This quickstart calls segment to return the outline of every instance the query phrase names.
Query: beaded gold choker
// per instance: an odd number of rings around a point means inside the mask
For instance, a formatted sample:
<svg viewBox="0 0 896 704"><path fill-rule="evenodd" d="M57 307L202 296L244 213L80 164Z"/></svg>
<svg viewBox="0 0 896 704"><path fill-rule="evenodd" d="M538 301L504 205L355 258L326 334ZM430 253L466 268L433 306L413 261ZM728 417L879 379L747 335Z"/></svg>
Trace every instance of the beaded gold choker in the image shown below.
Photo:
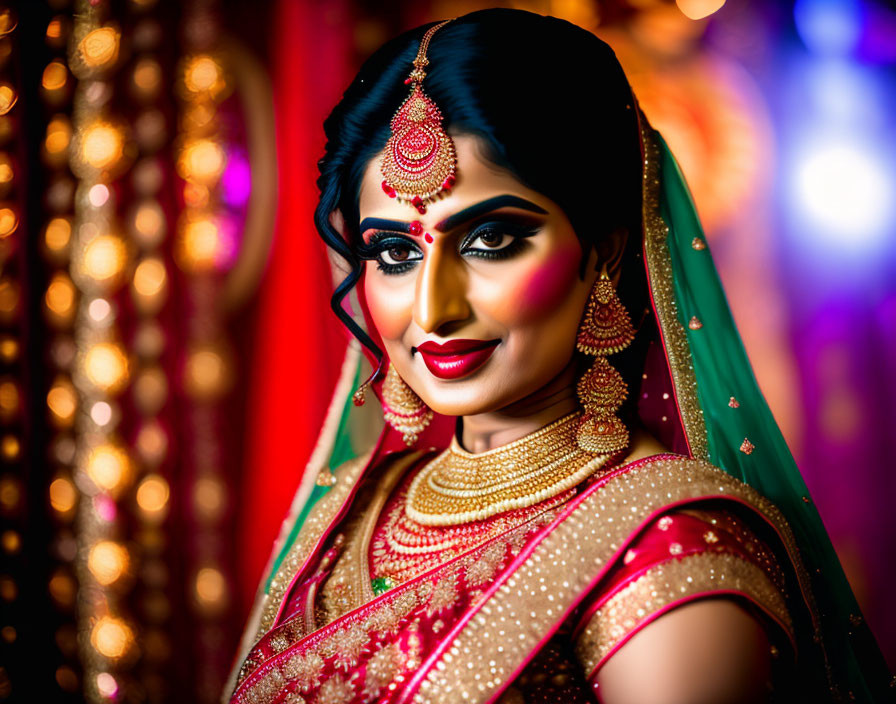
<svg viewBox="0 0 896 704"><path fill-rule="evenodd" d="M576 440L576 430L581 413L577 412L566 416L516 441L483 453L469 453L454 439L448 448L420 470L411 483L408 492L406 512L410 519L422 525L439 526L452 525L481 520L509 510L531 506L573 487L605 465L611 456L590 454L580 449Z"/></svg>

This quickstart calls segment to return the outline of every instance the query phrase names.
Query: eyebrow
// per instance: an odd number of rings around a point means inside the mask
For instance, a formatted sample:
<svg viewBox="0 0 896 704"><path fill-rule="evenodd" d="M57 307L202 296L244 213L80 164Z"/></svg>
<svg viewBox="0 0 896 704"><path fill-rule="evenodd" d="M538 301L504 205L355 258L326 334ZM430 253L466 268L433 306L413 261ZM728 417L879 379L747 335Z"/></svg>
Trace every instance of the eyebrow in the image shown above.
<svg viewBox="0 0 896 704"><path fill-rule="evenodd" d="M466 222L491 211L506 207L512 207L540 214L547 214L546 210L537 204L515 195L506 194L487 199L462 210L442 220L435 225L435 229L444 232L452 229ZM359 230L362 235L370 229L398 232L410 234L410 222L371 217L361 220Z"/></svg>
<svg viewBox="0 0 896 704"><path fill-rule="evenodd" d="M369 217L361 221L359 228L361 235L371 229L402 232L406 234L410 234L410 223L402 221L379 218Z"/></svg>
<svg viewBox="0 0 896 704"><path fill-rule="evenodd" d="M507 194L487 199L462 210L444 219L436 224L435 228L443 232L450 230L468 221L493 210L505 207L513 207L541 214L547 214L546 210L538 205L518 196Z"/></svg>

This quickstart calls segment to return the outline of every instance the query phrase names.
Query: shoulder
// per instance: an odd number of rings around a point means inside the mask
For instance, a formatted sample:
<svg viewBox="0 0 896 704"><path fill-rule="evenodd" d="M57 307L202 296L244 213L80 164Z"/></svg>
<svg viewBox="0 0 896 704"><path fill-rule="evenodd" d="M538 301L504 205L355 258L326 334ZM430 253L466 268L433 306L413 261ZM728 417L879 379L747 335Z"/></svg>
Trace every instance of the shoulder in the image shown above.
<svg viewBox="0 0 896 704"><path fill-rule="evenodd" d="M732 510L740 505L714 501L665 509L626 541L605 574L587 597L574 637L577 655L591 681L599 683L607 677L614 681L613 671L627 671L625 664L632 657L671 676L672 671L692 672L693 668L725 672L726 663L767 665L771 644L789 652L794 636L786 596L786 580L774 549L754 529L753 516ZM680 658L688 658L688 668L681 665ZM724 681L740 681L726 674ZM751 682L758 676L751 667ZM728 701L722 697L705 701ZM685 697L682 701L704 701ZM690 642L700 640L700 648Z"/></svg>
<svg viewBox="0 0 896 704"><path fill-rule="evenodd" d="M664 615L636 634L608 660L597 676L596 683L604 703L637 702L641 704L691 704L702 702L717 704L761 702L766 700L770 691L771 667L770 643L765 630L757 618L737 603L728 599L705 599L682 606Z"/></svg>

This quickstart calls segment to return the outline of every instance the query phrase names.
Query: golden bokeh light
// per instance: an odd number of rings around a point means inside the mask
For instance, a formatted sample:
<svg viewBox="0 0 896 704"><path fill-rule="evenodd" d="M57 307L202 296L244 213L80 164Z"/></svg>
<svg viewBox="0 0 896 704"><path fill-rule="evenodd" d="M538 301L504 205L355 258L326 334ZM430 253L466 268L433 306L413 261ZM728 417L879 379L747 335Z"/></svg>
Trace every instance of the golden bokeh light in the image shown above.
<svg viewBox="0 0 896 704"><path fill-rule="evenodd" d="M230 369L224 355L224 350L213 344L198 345L189 351L186 359L184 380L186 391L196 399L211 399L219 396L229 387L230 379Z"/></svg>
<svg viewBox="0 0 896 704"><path fill-rule="evenodd" d="M17 532L13 530L5 530L0 537L0 544L5 552L12 554L18 553L21 549L22 543L21 535Z"/></svg>
<svg viewBox="0 0 896 704"><path fill-rule="evenodd" d="M21 483L16 477L10 476L4 476L0 481L0 506L4 512L9 513L18 508L21 495Z"/></svg>
<svg viewBox="0 0 896 704"><path fill-rule="evenodd" d="M135 444L137 450L142 459L149 464L159 464L164 458L168 448L168 436L157 420L153 420L142 426L138 432Z"/></svg>
<svg viewBox="0 0 896 704"><path fill-rule="evenodd" d="M88 348L84 356L83 365L84 371L89 381L96 387L101 390L112 393L119 391L127 381L129 376L129 368L128 359L123 348L119 344L112 342L104 342L92 345Z"/></svg>
<svg viewBox="0 0 896 704"><path fill-rule="evenodd" d="M89 570L100 585L107 586L113 584L127 572L130 562L128 550L122 544L109 540L103 540L93 545L89 550L87 564Z"/></svg>
<svg viewBox="0 0 896 704"><path fill-rule="evenodd" d="M194 486L193 495L194 505L198 514L205 520L212 522L220 517L225 507L225 488L222 481L214 477L201 477Z"/></svg>
<svg viewBox="0 0 896 704"><path fill-rule="evenodd" d="M12 86L6 83L0 83L0 116L5 115L13 108L17 100L17 95Z"/></svg>
<svg viewBox="0 0 896 704"><path fill-rule="evenodd" d="M107 122L100 121L92 124L84 130L81 143L81 156L84 162L96 169L100 170L110 168L119 162L123 155L124 147L124 135L121 129Z"/></svg>
<svg viewBox="0 0 896 704"><path fill-rule="evenodd" d="M692 20L700 20L716 12L724 6L726 0L675 0L680 11L687 17Z"/></svg>
<svg viewBox="0 0 896 704"><path fill-rule="evenodd" d="M209 271L214 269L221 255L221 234L217 223L211 217L198 217L186 221L182 227L181 234L176 252L178 261L185 270L193 272Z"/></svg>
<svg viewBox="0 0 896 704"><path fill-rule="evenodd" d="M10 379L5 379L0 382L0 419L7 420L11 419L19 412L21 405L21 393L16 382Z"/></svg>
<svg viewBox="0 0 896 704"><path fill-rule="evenodd" d="M12 182L14 175L13 163L9 155L4 152L0 152L0 187L5 187Z"/></svg>
<svg viewBox="0 0 896 704"><path fill-rule="evenodd" d="M57 217L50 220L47 224L44 233L44 242L48 250L57 254L65 252L69 245L71 240L72 229L70 220L64 217Z"/></svg>
<svg viewBox="0 0 896 704"><path fill-rule="evenodd" d="M184 86L190 93L206 93L213 97L225 87L225 83L221 66L211 57L207 55L197 55L188 61L184 70Z"/></svg>
<svg viewBox="0 0 896 704"><path fill-rule="evenodd" d="M59 40L62 36L63 25L61 16L54 18L48 23L46 31L46 38L49 40Z"/></svg>
<svg viewBox="0 0 896 704"><path fill-rule="evenodd" d="M182 116L182 125L186 131L205 128L214 118L216 114L215 104L205 101L192 104L187 107Z"/></svg>
<svg viewBox="0 0 896 704"><path fill-rule="evenodd" d="M42 87L48 91L56 91L65 87L68 79L68 70L65 64L61 61L57 59L49 63L44 70L42 78Z"/></svg>
<svg viewBox="0 0 896 704"><path fill-rule="evenodd" d="M135 269L133 279L133 287L136 294L140 297L147 299L155 298L164 292L167 280L167 275L164 263L160 257L149 257L142 260Z"/></svg>
<svg viewBox="0 0 896 704"><path fill-rule="evenodd" d="M131 472L131 461L125 448L119 445L108 443L103 443L91 449L88 455L86 463L86 470L88 475L97 487L113 494L117 493L130 480Z"/></svg>
<svg viewBox="0 0 896 704"><path fill-rule="evenodd" d="M120 36L118 31L110 27L100 27L89 32L79 43L78 50L80 57L86 66L92 69L102 69L111 66L117 59L119 51Z"/></svg>
<svg viewBox="0 0 896 704"><path fill-rule="evenodd" d="M0 36L5 36L14 30L18 23L16 17L11 10L7 8L0 9Z"/></svg>
<svg viewBox="0 0 896 704"><path fill-rule="evenodd" d="M154 97L160 89L162 80L162 71L158 62L153 59L147 58L139 60L133 71L132 78L133 84L138 93L144 97L149 98Z"/></svg>
<svg viewBox="0 0 896 704"><path fill-rule="evenodd" d="M16 230L18 225L18 218L16 213L11 207L5 206L0 206L0 239L6 238Z"/></svg>
<svg viewBox="0 0 896 704"><path fill-rule="evenodd" d="M226 155L224 149L217 141L207 138L199 138L191 141L184 145L177 159L177 169L180 176L188 181L209 185L214 184L219 178L224 169L226 162Z"/></svg>
<svg viewBox="0 0 896 704"><path fill-rule="evenodd" d="M74 602L77 588L73 578L64 568L58 568L54 573L49 582L49 590L52 597L57 603L63 606L71 606Z"/></svg>
<svg viewBox="0 0 896 704"><path fill-rule="evenodd" d="M20 347L17 339L9 334L4 336L0 337L0 360L6 363L12 363L18 358Z"/></svg>
<svg viewBox="0 0 896 704"><path fill-rule="evenodd" d="M134 642L134 634L132 630L122 619L111 616L103 616L96 621L91 632L90 639L91 644L99 654L111 659L117 659L123 657L130 649Z"/></svg>
<svg viewBox="0 0 896 704"><path fill-rule="evenodd" d="M117 235L105 234L96 237L88 242L83 252L82 265L85 274L96 281L101 283L110 281L121 274L127 259L127 248L123 239Z"/></svg>
<svg viewBox="0 0 896 704"><path fill-rule="evenodd" d="M67 157L67 152L71 141L72 133L71 121L66 116L55 116L47 125L44 147L47 154L50 158L56 161Z"/></svg>
<svg viewBox="0 0 896 704"><path fill-rule="evenodd" d="M222 607L225 602L227 594L227 586L223 575L220 570L212 567L204 567L198 571L195 582L195 594L200 605L204 607Z"/></svg>
<svg viewBox="0 0 896 704"><path fill-rule="evenodd" d="M21 450L21 444L17 436L13 435L5 435L0 442L0 455L4 460L9 461L17 459ZM0 504L2 504L2 496L0 496Z"/></svg>
<svg viewBox="0 0 896 704"><path fill-rule="evenodd" d="M18 282L10 278L0 279L0 321L7 321L11 319L17 311L20 300L21 293L21 289Z"/></svg>
<svg viewBox="0 0 896 704"><path fill-rule="evenodd" d="M4 600L10 602L15 600L18 595L18 586L12 578L4 576L5 577L0 577L0 596Z"/></svg>
<svg viewBox="0 0 896 704"><path fill-rule="evenodd" d="M51 507L56 511L63 514L67 513L73 509L77 503L78 493L72 481L65 477L58 477L51 482L49 489L49 496Z"/></svg>
<svg viewBox="0 0 896 704"><path fill-rule="evenodd" d="M75 305L77 294L76 288L67 273L62 271L57 271L53 276L47 288L44 299L46 307L54 322L61 325L66 325L71 322L76 311Z"/></svg>
<svg viewBox="0 0 896 704"><path fill-rule="evenodd" d="M157 200L146 200L139 205L134 213L133 228L138 241L144 246L150 248L156 246L164 235L166 225L164 212Z"/></svg>
<svg viewBox="0 0 896 704"><path fill-rule="evenodd" d="M148 416L156 415L161 409L167 399L168 389L167 377L161 366L151 366L141 370L134 380L133 387L133 395L136 405L143 415Z"/></svg>
<svg viewBox="0 0 896 704"><path fill-rule="evenodd" d="M69 427L73 424L75 413L78 407L78 396L74 386L67 377L59 376L54 381L47 395L47 404L54 424L60 427Z"/></svg>
<svg viewBox="0 0 896 704"><path fill-rule="evenodd" d="M140 482L136 494L136 501L145 518L161 520L165 515L170 495L169 485L165 478L157 474L149 474Z"/></svg>

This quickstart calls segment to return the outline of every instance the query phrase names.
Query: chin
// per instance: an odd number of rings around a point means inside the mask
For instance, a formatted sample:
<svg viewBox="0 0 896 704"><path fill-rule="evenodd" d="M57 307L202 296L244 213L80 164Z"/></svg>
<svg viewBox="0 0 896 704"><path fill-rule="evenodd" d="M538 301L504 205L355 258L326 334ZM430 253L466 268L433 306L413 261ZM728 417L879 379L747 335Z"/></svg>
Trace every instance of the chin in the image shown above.
<svg viewBox="0 0 896 704"><path fill-rule="evenodd" d="M489 374L473 375L470 378L448 382L433 378L424 381L418 390L412 386L417 394L436 413L447 416L470 416L497 411L529 395L534 390L527 388L507 386L505 381L517 377L508 372L502 373L498 370L490 370Z"/></svg>

